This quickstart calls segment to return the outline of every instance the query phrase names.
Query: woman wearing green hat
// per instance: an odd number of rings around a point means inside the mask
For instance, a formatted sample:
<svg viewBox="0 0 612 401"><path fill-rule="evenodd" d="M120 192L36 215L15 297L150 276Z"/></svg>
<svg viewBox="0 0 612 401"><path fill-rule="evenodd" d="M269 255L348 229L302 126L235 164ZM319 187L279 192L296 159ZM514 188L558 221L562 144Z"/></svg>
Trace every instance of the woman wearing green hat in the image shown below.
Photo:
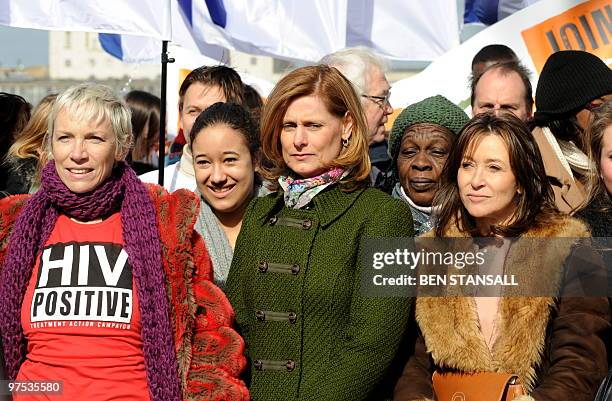
<svg viewBox="0 0 612 401"><path fill-rule="evenodd" d="M389 141L389 152L392 159L393 178L397 181L391 195L406 202L410 207L414 223L415 235L419 235L432 229L435 206L432 205L434 196L438 188L440 174L453 145L457 134L469 120L467 114L459 107L444 97L437 95L408 106L400 114L394 122Z"/></svg>

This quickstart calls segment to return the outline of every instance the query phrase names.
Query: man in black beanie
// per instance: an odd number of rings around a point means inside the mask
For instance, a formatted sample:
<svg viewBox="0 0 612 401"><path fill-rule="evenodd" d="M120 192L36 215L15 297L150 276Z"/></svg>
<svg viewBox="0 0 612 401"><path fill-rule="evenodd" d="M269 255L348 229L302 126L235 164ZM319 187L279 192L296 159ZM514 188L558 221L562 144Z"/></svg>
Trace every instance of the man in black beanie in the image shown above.
<svg viewBox="0 0 612 401"><path fill-rule="evenodd" d="M540 75L536 90L536 110L533 121L533 134L538 144L555 196L555 201L559 210L572 214L584 206L586 195L584 187L584 179L590 172L592 162L586 154L586 142L584 137L590 117L590 112L605 102L612 100L612 71L600 58L588 52L571 50L553 53L546 62Z"/></svg>

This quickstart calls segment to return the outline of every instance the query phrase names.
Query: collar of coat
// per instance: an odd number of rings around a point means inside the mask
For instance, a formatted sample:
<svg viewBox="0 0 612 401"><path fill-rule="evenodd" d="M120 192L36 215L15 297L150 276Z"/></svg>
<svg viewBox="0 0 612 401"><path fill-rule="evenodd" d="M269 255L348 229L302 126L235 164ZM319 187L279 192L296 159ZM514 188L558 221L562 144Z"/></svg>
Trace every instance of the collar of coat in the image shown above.
<svg viewBox="0 0 612 401"><path fill-rule="evenodd" d="M180 377L184 389L192 357L192 335L195 324L195 311L196 307L195 298L191 284L196 270L191 243L193 229L199 208L199 203L196 197L192 192L185 190L179 190L169 194L166 190L159 186L147 184L148 191L157 213L157 222L159 229L162 246L164 272L166 277L170 314ZM3 199L0 203L0 266L4 259L13 225L30 195L19 195ZM210 279L212 272L212 268L209 262L204 266L198 266L198 276ZM231 309L224 312L231 317Z"/></svg>
<svg viewBox="0 0 612 401"><path fill-rule="evenodd" d="M545 346L546 330L549 322L551 309L557 300L553 297L501 297L499 305L499 310L496 322L499 335L490 351L481 332L474 298L448 296L446 297L419 297L416 303L416 318L426 343L427 349L437 366L469 373L482 371L512 373L518 375L529 392L533 389L536 379L536 369L541 362ZM513 266L521 275L520 280L535 280L526 282L540 282L549 283L557 289L561 286L563 263L571 251L571 246L563 247L552 246L535 249L526 242L519 242L509 251L506 266ZM558 237L577 238L590 236L588 229L581 221L567 216L561 216L545 226L528 230L522 237L543 238ZM445 237L467 237L454 226L445 232ZM422 236L433 237L434 233L430 231Z"/></svg>
<svg viewBox="0 0 612 401"><path fill-rule="evenodd" d="M321 226L326 227L347 211L356 201L366 188L357 189L351 192L345 192L335 185L316 195L312 200L313 208L319 217ZM262 214L260 221L262 225L266 223L270 217L279 212L285 206L282 190L270 196L272 200L267 213Z"/></svg>

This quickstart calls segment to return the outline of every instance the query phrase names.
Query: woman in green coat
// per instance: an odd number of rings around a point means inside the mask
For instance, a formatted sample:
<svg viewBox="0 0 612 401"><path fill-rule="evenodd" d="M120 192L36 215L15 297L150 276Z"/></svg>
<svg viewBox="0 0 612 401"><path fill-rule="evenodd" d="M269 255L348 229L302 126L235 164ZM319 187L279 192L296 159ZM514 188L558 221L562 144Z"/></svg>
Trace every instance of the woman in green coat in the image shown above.
<svg viewBox="0 0 612 401"><path fill-rule="evenodd" d="M297 69L280 80L268 99L261 118L262 150L268 162L262 175L277 186L277 191L267 197L254 199L249 206L238 238L227 284L227 294L235 310L238 326L247 344L250 370L248 379L253 400L280 400L353 401L377 398L383 377L387 374L404 332L409 312L410 299L400 297L390 298L365 296L361 288L361 255L365 252L363 239L371 238L413 236L411 213L406 205L377 190L368 187L370 167L366 123L360 102L351 85L334 67L310 66Z"/></svg>

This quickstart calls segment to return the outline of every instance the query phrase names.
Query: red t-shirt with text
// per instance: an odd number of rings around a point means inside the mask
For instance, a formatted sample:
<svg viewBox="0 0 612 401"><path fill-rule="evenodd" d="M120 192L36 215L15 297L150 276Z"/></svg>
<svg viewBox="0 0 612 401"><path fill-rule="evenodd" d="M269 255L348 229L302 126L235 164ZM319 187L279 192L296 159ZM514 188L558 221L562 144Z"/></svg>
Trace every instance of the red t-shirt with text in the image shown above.
<svg viewBox="0 0 612 401"><path fill-rule="evenodd" d="M120 214L116 213L102 222L90 224L75 222L64 216L60 216L35 265L22 306L21 319L23 330L28 344L26 360L21 366L17 377L18 381L62 381L63 389L61 396L49 394L19 395L14 400L77 400L100 401L107 400L150 401L142 347L141 326L137 295L131 269L123 243Z"/></svg>

